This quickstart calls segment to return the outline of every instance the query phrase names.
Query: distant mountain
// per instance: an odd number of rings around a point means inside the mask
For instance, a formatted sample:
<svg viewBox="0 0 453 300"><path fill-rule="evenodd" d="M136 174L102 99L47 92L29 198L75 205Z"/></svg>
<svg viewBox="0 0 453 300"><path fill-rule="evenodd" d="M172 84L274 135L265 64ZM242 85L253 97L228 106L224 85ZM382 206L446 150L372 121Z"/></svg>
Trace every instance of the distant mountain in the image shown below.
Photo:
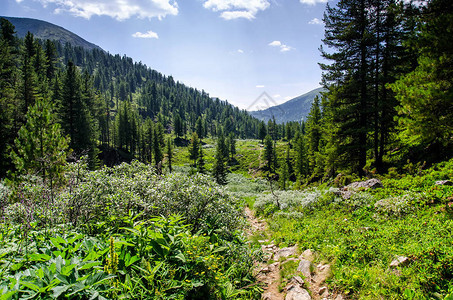
<svg viewBox="0 0 453 300"><path fill-rule="evenodd" d="M89 42L77 35L59 26L40 20L28 18L8 17L2 16L0 18L4 18L10 21L15 27L18 37L24 38L29 30L34 36L36 38L44 40L48 39L55 40L60 42L64 45L65 43L69 43L75 46L79 46L84 48L88 50L97 49L102 49L98 46Z"/></svg>
<svg viewBox="0 0 453 300"><path fill-rule="evenodd" d="M300 121L308 116L310 111L311 105L315 97L321 93L325 89L321 88L316 89L311 91L288 101L279 105L274 106L263 110L253 111L248 112L253 116L258 119L266 122L274 117L278 124L284 123L292 121Z"/></svg>

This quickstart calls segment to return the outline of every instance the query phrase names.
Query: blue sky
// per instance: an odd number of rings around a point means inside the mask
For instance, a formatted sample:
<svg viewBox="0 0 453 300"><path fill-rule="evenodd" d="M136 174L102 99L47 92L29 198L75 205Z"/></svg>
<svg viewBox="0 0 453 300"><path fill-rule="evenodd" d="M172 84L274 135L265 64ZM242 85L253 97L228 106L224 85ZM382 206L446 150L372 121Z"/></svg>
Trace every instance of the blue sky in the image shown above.
<svg viewBox="0 0 453 300"><path fill-rule="evenodd" d="M35 18L47 21L63 27L98 45L113 54L125 54L166 75L172 75L174 79L207 92L214 97L218 97L246 110L263 91L272 96L277 104L319 87L321 72L317 63L321 60L318 49L325 30L321 21L327 0L119 0L0 0L0 15Z"/></svg>

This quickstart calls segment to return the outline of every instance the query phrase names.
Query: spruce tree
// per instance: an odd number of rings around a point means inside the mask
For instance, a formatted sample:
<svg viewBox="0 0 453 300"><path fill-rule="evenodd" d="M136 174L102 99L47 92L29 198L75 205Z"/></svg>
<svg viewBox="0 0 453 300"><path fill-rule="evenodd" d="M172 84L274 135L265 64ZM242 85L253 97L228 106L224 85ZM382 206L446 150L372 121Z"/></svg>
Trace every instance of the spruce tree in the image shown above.
<svg viewBox="0 0 453 300"><path fill-rule="evenodd" d="M47 179L51 187L57 182L63 180L64 167L66 163L66 158L68 154L68 139L63 136L60 126L56 121L52 106L48 100L38 97L35 103L29 110L26 116L27 122L19 131L19 135L15 140L15 148L11 153L12 160L16 167L18 174L28 174L41 175L45 182Z"/></svg>
<svg viewBox="0 0 453 300"><path fill-rule="evenodd" d="M316 161L315 157L317 152L319 152L319 147L322 136L321 111L320 107L319 98L316 96L312 104L309 115L308 114L306 125L306 138L308 146L308 157L310 165L310 169L313 170L315 167Z"/></svg>
<svg viewBox="0 0 453 300"><path fill-rule="evenodd" d="M170 173L172 172L172 168L173 152L172 140L171 137L168 137L167 142L166 152L167 154L167 160L168 168Z"/></svg>
<svg viewBox="0 0 453 300"><path fill-rule="evenodd" d="M197 161L197 171L200 173L204 174L206 172L205 165L204 154L203 149L200 145L199 149L199 153Z"/></svg>
<svg viewBox="0 0 453 300"><path fill-rule="evenodd" d="M213 168L212 173L214 178L217 183L223 185L227 183L226 176L227 176L227 172L225 162L224 152L225 144L223 135L221 134L218 138L215 155Z"/></svg>
<svg viewBox="0 0 453 300"><path fill-rule="evenodd" d="M319 64L323 70L322 83L328 91L328 104L326 108L332 110L333 122L340 128L336 132L338 136L340 158L346 166L350 166L354 172L362 174L367 161L367 138L369 114L368 102L370 47L372 43L372 37L369 31L370 10L368 8L369 0L340 0L335 9L327 5L326 12L324 16L325 28L325 37L323 41L326 46L334 49L334 53L325 51L321 46L322 55L325 59L330 60L331 64Z"/></svg>
<svg viewBox="0 0 453 300"><path fill-rule="evenodd" d="M193 132L191 138L190 143L188 147L189 157L189 159L193 160L193 167L196 167L196 165L199 153L200 146L200 141L196 132Z"/></svg>
<svg viewBox="0 0 453 300"><path fill-rule="evenodd" d="M265 139L264 140L264 156L265 170L271 172L273 171L274 163L274 156L273 143L272 139L270 135L266 135Z"/></svg>
<svg viewBox="0 0 453 300"><path fill-rule="evenodd" d="M399 116L398 120L401 130L400 137L404 143L409 146L425 145L430 147L432 156L439 158L446 145L451 144L451 139L453 132L453 73L452 69L453 61L453 46L451 39L453 28L453 2L446 0L432 0L428 5L423 14L423 23L420 27L419 35L411 42L412 51L419 53L418 64L415 70L403 76L391 86L400 104L397 108Z"/></svg>
<svg viewBox="0 0 453 300"><path fill-rule="evenodd" d="M62 98L59 107L59 115L63 132L70 137L70 146L76 153L78 155L86 151L90 151L93 147L93 134L91 126L92 126L90 113L83 97L80 74L75 65L71 62L69 62L63 79Z"/></svg>
<svg viewBox="0 0 453 300"><path fill-rule="evenodd" d="M160 138L160 129L158 125L156 125L155 127L154 125L153 142L153 153L156 167L157 165L158 167L163 158L161 141Z"/></svg>

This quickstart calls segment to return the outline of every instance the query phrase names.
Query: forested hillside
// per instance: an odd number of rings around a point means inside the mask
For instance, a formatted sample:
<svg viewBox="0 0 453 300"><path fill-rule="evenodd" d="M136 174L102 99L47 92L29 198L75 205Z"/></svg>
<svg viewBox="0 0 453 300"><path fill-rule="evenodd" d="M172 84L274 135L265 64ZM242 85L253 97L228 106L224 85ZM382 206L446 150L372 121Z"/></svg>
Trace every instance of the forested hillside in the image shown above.
<svg viewBox="0 0 453 300"><path fill-rule="evenodd" d="M99 158L109 164L137 158L143 161L157 164L163 159L164 133L174 133L178 142L189 132L196 131L201 138L208 135L215 136L224 129L238 137L249 138L257 136L260 122L227 102L211 98L206 92L188 87L181 83L125 56L112 55L100 49L87 50L81 47L74 47L69 44L61 44L48 40L44 41L35 39L29 32L23 40L16 37L14 25L2 18L1 52L1 109L2 113L0 150L2 157L1 175L11 168L10 151L15 148L13 141L18 137L19 129L27 122L27 111L35 105L38 100L48 104L53 120L61 125L61 133L68 138L69 146L76 158L82 153L90 154L90 165L94 166L99 163Z"/></svg>
<svg viewBox="0 0 453 300"><path fill-rule="evenodd" d="M36 39L46 40L48 39L63 44L69 43L76 47L80 47L84 48L88 50L95 49L101 49L100 47L94 44L87 41L81 37L59 26L55 25L51 23L40 20L28 18L23 18L0 16L0 18L4 18L11 22L14 26L18 37L24 39L28 32L32 33Z"/></svg>
<svg viewBox="0 0 453 300"><path fill-rule="evenodd" d="M321 92L323 91L323 88L318 88L304 94L287 101L281 104L261 110L255 111L251 111L250 114L255 117L266 122L275 118L276 123L281 124L291 122L301 122L306 119L310 111L311 106L315 97L319 97Z"/></svg>

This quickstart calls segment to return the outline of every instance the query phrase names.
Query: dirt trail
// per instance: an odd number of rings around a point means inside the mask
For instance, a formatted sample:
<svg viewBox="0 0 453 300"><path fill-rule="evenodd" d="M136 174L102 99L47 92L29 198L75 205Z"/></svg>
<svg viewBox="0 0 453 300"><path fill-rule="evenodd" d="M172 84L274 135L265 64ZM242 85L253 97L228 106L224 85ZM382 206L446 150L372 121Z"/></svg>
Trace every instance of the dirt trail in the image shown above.
<svg viewBox="0 0 453 300"><path fill-rule="evenodd" d="M256 262L255 270L258 282L264 285L263 287L264 291L261 299L272 300L281 300L285 299L285 295L279 292L278 288L280 279L279 264L278 262L268 265L263 262ZM247 233L249 237L257 233L261 232L265 232L267 228L267 224L264 220L257 218L249 207L245 207L245 212L247 219L250 225L250 228ZM277 247L268 243L270 242L266 239L259 242L263 242L262 248L267 254L267 261L271 258L275 247Z"/></svg>
<svg viewBox="0 0 453 300"><path fill-rule="evenodd" d="M315 260L316 254L310 250L306 250L299 256L297 244L293 247L281 248L277 247L273 242L263 237L263 240L259 240L263 251L266 255L264 262L256 262L255 273L258 283L263 287L264 291L262 295L262 300L341 300L346 299L340 294L330 293L325 283L326 279L330 276L331 272L330 264L325 264L321 263L315 266L311 263ZM246 206L245 214L250 225L247 231L248 237L261 233L264 237L267 230L267 223L263 220L256 217L251 209ZM280 266L291 260L299 262L298 270L299 276L294 276L281 291L279 290L280 280Z"/></svg>

